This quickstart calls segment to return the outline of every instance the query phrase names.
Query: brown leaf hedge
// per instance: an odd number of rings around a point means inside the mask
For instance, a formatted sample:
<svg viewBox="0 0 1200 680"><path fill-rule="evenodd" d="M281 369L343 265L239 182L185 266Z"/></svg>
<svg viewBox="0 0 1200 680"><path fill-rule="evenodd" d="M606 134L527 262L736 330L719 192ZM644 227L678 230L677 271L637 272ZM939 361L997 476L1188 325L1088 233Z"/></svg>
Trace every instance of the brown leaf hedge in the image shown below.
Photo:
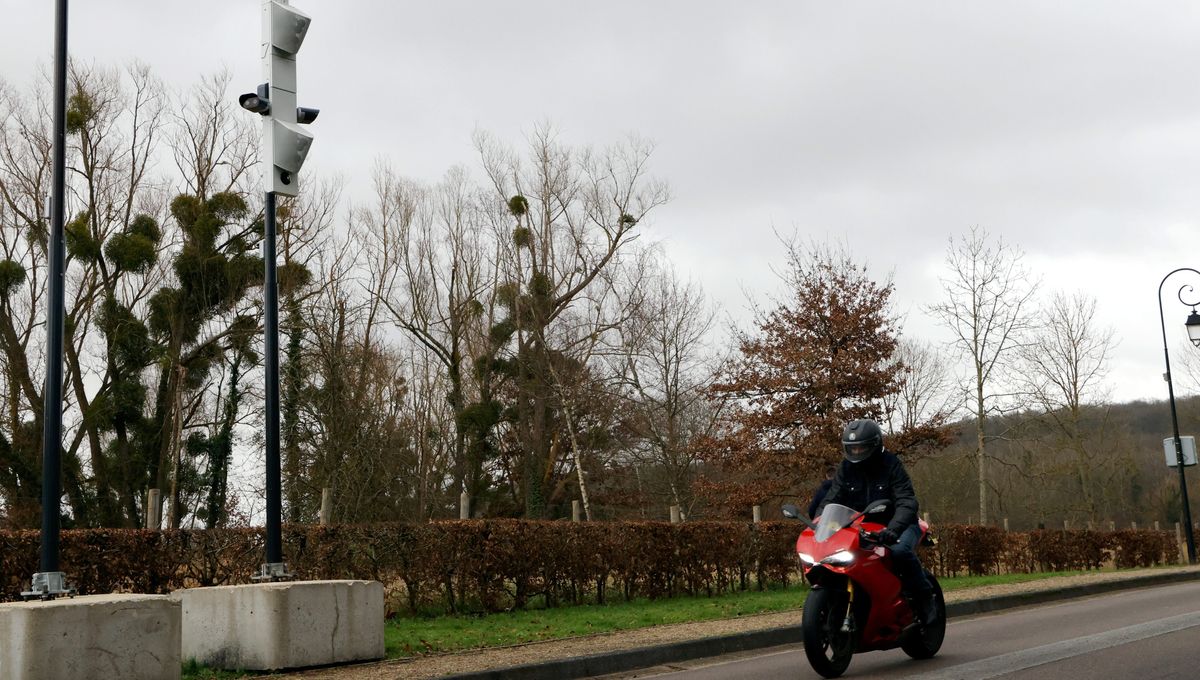
<svg viewBox="0 0 1200 680"><path fill-rule="evenodd" d="M490 612L521 608L692 595L708 595L799 582L794 546L801 527L793 522L608 522L582 523L494 519L334 526L284 526L285 561L300 580L368 578L384 583L390 612ZM188 587L248 583L264 558L262 529L228 529L160 531L113 529L64 530L61 537L61 567L81 594L113 592L165 593ZM1173 533L1147 530L1104 532L1090 530L1009 532L993 527L946 525L937 528L938 546L922 549L922 561L939 576L1095 569L1110 564L1120 567L1149 566L1177 562L1180 552ZM39 536L37 531L0 531L0 600L17 600L38 567Z"/></svg>

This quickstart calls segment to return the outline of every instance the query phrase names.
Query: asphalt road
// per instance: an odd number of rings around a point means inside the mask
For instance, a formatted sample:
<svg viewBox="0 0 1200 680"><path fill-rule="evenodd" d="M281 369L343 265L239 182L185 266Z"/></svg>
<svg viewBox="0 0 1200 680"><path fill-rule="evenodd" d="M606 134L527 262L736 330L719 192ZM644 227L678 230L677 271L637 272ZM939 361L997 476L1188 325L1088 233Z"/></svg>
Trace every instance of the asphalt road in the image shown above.
<svg viewBox="0 0 1200 680"><path fill-rule="evenodd" d="M994 677L1009 680L1144 680L1165 679L1193 680L1200 677L1200 583L1189 583L1113 593L1090 598L948 621L946 640L937 658L923 661L910 660L900 649L856 655L843 678L922 678L926 680L983 680ZM810 669L800 647L796 645L651 669L608 677L615 678L654 678L658 680L724 680L734 678L804 680L821 677Z"/></svg>

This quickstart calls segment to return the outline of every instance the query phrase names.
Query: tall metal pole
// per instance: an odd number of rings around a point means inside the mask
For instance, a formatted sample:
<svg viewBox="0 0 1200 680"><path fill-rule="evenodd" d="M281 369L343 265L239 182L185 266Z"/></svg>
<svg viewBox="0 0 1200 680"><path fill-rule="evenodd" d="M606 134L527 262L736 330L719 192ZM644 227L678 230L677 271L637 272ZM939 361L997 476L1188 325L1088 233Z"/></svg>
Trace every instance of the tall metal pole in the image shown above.
<svg viewBox="0 0 1200 680"><path fill-rule="evenodd" d="M1174 270L1164 277L1158 289L1158 300L1160 311L1160 324L1162 331L1166 369L1165 377L1168 384L1170 409L1171 413L1174 444L1176 455L1176 465L1178 470L1182 504L1182 524L1184 525L1189 564L1196 564L1196 550L1195 546L1183 456L1170 366L1168 346L1165 330L1165 324L1161 294L1163 286L1168 278L1178 272L1187 271L1200 275L1200 271L1187 267Z"/></svg>
<svg viewBox="0 0 1200 680"><path fill-rule="evenodd" d="M265 268L264 293L265 413L266 539L266 560L255 580L279 580L291 577L282 558L281 522L282 506L281 500L278 327L278 292L276 272L276 201L278 195L298 196L299 174L313 137L299 127L313 122L319 113L317 109L296 106L296 55L302 44L311 20L305 13L289 6L286 0L265 0L263 4L263 32L262 49L264 82L254 92L239 96L239 105L263 116L262 154L265 199L263 252Z"/></svg>
<svg viewBox="0 0 1200 680"><path fill-rule="evenodd" d="M276 193L267 191L265 204L263 254L265 263L264 298L265 403L266 531L266 557L268 570L278 569L279 573L271 572L273 577L283 576L281 537L281 475L279 437L279 411L278 296L276 266Z"/></svg>
<svg viewBox="0 0 1200 680"><path fill-rule="evenodd" d="M47 346L43 409L41 531L40 572L33 575L31 591L22 594L26 597L49 598L67 591L63 576L59 569L59 552L61 480L62 399L65 285L65 251L64 247L66 112L67 52L68 0L58 0L56 8L53 114L53 133L51 207L48 246L49 272L47 306Z"/></svg>

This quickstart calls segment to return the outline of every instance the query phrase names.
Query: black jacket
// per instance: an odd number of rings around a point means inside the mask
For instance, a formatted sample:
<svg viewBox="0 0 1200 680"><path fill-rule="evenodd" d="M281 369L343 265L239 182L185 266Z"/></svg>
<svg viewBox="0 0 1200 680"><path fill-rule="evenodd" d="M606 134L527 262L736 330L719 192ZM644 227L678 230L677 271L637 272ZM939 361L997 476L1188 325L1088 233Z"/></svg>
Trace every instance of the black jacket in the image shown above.
<svg viewBox="0 0 1200 680"><path fill-rule="evenodd" d="M918 504L910 477L896 455L885 450L860 463L842 462L835 475L832 486L818 509L819 515L828 503L837 503L861 511L874 501L886 499L890 501L888 511L871 517L872 521L879 521L898 534L902 532L918 520Z"/></svg>

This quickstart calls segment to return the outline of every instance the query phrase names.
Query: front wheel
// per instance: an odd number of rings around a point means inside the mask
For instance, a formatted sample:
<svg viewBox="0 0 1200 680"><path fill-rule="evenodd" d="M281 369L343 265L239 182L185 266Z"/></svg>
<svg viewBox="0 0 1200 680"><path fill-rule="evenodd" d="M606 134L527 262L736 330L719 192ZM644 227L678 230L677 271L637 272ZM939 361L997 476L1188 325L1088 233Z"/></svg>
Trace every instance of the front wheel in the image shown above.
<svg viewBox="0 0 1200 680"><path fill-rule="evenodd" d="M938 616L936 623L931 626L922 625L910 631L901 642L901 646L904 652L914 659L926 659L931 658L937 654L944 640L946 623L946 610L942 590L935 577L926 570L926 577L929 581L933 589Z"/></svg>
<svg viewBox="0 0 1200 680"><path fill-rule="evenodd" d="M854 652L854 631L842 632L846 611L846 600L825 588L814 588L803 605L802 624L804 650L809 663L817 673L826 678L840 677L848 667Z"/></svg>

